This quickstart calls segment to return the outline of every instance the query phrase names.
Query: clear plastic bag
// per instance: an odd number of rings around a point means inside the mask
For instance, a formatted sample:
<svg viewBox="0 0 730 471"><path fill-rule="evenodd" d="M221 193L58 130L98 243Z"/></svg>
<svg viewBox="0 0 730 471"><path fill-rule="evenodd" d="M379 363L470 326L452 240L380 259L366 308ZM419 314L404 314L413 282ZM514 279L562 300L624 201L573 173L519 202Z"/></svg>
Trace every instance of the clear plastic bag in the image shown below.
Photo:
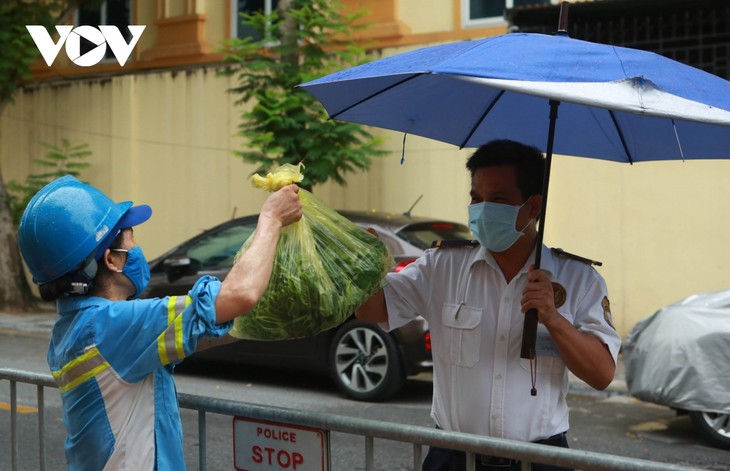
<svg viewBox="0 0 730 471"><path fill-rule="evenodd" d="M300 188L299 195L304 210L301 220L283 228L278 244L270 283L262 298L252 311L236 319L230 335L239 338L266 340L280 340L307 337L337 326L344 322L358 306L378 290L382 279L395 262L383 243L376 237L334 211L306 190ZM252 179L253 185L268 191L274 191L288 184L302 181L300 167L286 164L265 178L255 175ZM236 259L250 246L253 234L243 245Z"/></svg>

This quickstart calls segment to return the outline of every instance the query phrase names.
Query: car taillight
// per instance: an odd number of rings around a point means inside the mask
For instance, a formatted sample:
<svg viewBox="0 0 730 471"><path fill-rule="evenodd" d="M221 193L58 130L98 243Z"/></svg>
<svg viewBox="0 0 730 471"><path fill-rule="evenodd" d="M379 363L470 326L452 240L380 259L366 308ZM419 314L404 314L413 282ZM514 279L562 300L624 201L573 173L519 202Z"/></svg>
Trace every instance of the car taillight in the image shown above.
<svg viewBox="0 0 730 471"><path fill-rule="evenodd" d="M417 259L413 258L411 259L407 259L402 261L395 266L393 272L397 273L404 269L407 265L415 261Z"/></svg>
<svg viewBox="0 0 730 471"><path fill-rule="evenodd" d="M424 346L427 352L431 352L432 351L431 340L430 332L426 332L424 335Z"/></svg>

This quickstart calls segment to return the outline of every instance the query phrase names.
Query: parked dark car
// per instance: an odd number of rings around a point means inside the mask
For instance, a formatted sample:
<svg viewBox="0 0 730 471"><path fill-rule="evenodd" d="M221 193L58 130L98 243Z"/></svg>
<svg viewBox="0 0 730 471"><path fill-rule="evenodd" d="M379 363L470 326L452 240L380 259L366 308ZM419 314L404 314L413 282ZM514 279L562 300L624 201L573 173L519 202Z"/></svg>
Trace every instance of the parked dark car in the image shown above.
<svg viewBox="0 0 730 471"><path fill-rule="evenodd" d="M386 399L399 391L408 377L432 369L430 338L427 322L421 318L387 334L376 325L364 323L351 317L338 327L308 338L280 341L241 340L234 343L197 353L191 357L195 361L211 361L223 363L306 370L329 374L339 389L346 395L356 400L377 401ZM151 262L151 282L143 297L157 297L186 294L200 276L207 274L224 279L230 268L236 254L255 228L258 216L254 215L231 220L212 228L174 248ZM342 215L364 228L374 228L397 262L393 270L398 271L423 253L435 239L472 239L471 231L464 225L447 221L413 216L370 212L339 211Z"/></svg>
<svg viewBox="0 0 730 471"><path fill-rule="evenodd" d="M630 394L639 399L671 407L681 414L688 414L700 437L710 444L719 448L730 449L730 290L696 294L660 309L634 326L624 342L623 352L627 384Z"/></svg>

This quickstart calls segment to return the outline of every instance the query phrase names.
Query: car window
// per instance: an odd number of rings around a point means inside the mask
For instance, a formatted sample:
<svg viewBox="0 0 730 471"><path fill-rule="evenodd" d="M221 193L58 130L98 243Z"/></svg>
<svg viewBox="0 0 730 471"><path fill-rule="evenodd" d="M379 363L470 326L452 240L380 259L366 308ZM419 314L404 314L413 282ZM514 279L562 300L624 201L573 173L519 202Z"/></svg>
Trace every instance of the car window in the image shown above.
<svg viewBox="0 0 730 471"><path fill-rule="evenodd" d="M243 244L253 232L255 228L255 221L250 223L242 225L231 226L209 235L199 240L186 251L189 258L199 261L201 270L212 270L231 267L235 256Z"/></svg>
<svg viewBox="0 0 730 471"><path fill-rule="evenodd" d="M437 240L471 240L474 238L470 230L464 225L446 222L429 222L427 223L419 223L409 225L399 231L398 236L415 246L423 250L430 248L433 242Z"/></svg>

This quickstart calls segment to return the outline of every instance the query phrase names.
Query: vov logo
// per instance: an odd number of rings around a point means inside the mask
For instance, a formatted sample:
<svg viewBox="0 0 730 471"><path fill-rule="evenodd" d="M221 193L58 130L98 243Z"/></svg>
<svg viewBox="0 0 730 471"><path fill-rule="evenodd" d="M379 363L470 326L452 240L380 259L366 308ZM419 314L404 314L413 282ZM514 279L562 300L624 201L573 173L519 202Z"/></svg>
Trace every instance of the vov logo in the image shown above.
<svg viewBox="0 0 730 471"><path fill-rule="evenodd" d="M25 25L45 61L49 67L53 64L61 48L65 45L66 54L73 63L79 66L86 67L95 65L105 58L108 45L120 66L124 66L145 28L143 25L128 25L132 37L128 44L117 27L110 25L101 25L97 28L92 26L84 25L75 27L68 25L56 25L55 28L59 35L59 41L55 43L43 25ZM81 37L97 46L81 55Z"/></svg>

